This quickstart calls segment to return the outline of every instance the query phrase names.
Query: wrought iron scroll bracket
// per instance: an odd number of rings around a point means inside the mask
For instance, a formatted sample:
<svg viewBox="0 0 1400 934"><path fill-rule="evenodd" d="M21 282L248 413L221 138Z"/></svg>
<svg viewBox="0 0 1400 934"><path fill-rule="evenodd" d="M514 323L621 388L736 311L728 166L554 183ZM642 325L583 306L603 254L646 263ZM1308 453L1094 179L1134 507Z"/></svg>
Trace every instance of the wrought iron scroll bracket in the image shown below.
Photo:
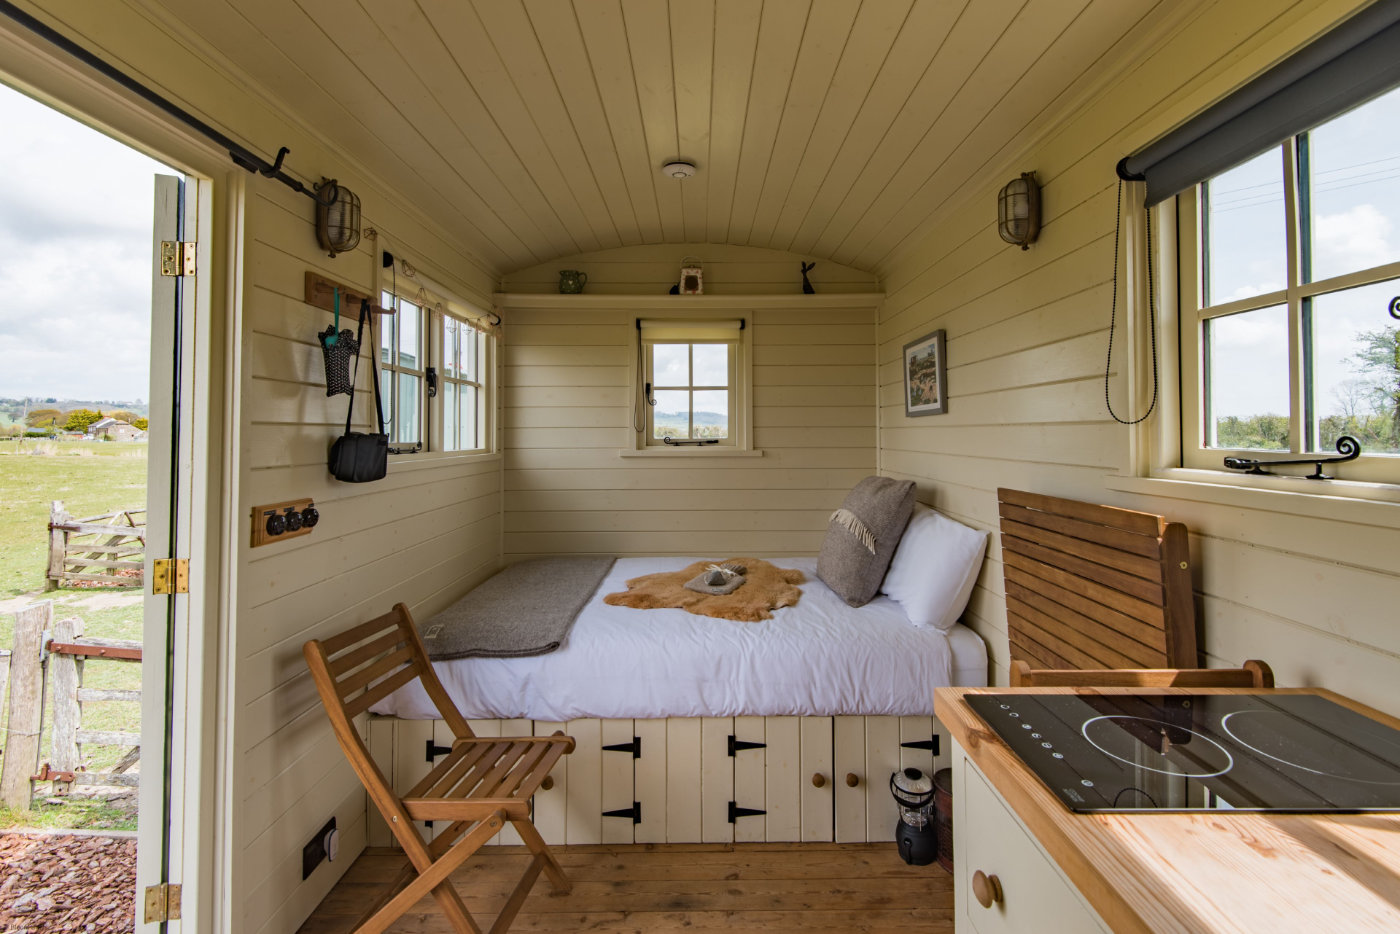
<svg viewBox="0 0 1400 934"><path fill-rule="evenodd" d="M1223 462L1225 467L1257 475L1278 475L1268 468L1280 466L1312 464L1314 468L1312 473L1305 475L1308 480L1329 480L1335 478L1323 472L1323 465L1340 463L1354 460L1362 454L1360 442L1354 436L1342 435L1337 442L1338 457L1310 457L1294 459L1262 460L1252 458L1226 457Z"/></svg>

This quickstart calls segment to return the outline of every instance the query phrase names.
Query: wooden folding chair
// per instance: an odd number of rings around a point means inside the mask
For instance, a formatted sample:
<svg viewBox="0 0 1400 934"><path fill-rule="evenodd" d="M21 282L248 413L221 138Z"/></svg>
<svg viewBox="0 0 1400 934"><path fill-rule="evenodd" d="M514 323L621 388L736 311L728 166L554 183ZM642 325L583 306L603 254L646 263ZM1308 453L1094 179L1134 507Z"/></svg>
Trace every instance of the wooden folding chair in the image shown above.
<svg viewBox="0 0 1400 934"><path fill-rule="evenodd" d="M574 750L574 739L558 732L548 737L477 738L445 691L432 668L406 606L398 603L389 613L327 639L306 642L304 654L342 750L412 863L401 882L356 930L355 934L379 934L430 891L459 934L481 934L448 877L510 821L534 857L491 928L492 934L507 930L542 870L558 893L568 893L572 886L530 820L530 799L560 757ZM391 693L418 678L455 737L451 750L411 791L396 795L372 759L351 720ZM424 843L412 821L449 821L449 825L432 843Z"/></svg>
<svg viewBox="0 0 1400 934"><path fill-rule="evenodd" d="M1259 660L1248 660L1238 669L1033 669L1024 660L1011 660L1010 687L1092 686L1097 687L1193 687L1212 688L1227 687L1274 688L1274 677L1270 666Z"/></svg>

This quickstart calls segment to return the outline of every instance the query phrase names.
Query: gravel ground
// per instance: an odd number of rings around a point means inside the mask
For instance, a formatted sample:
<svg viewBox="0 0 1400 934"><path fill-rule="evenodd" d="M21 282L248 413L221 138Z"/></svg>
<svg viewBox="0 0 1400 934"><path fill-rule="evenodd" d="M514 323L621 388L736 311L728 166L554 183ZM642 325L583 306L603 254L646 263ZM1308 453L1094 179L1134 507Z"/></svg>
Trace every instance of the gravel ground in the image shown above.
<svg viewBox="0 0 1400 934"><path fill-rule="evenodd" d="M69 934L75 932L133 932L135 916L136 841L133 836L117 837L87 834L0 831L0 931L4 934Z"/></svg>

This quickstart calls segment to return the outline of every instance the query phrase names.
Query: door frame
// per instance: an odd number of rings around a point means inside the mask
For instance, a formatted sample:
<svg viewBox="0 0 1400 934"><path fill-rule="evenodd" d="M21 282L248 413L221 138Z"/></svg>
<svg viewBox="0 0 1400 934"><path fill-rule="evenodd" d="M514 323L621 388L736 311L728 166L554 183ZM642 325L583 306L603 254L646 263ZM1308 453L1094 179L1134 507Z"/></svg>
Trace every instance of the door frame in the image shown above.
<svg viewBox="0 0 1400 934"><path fill-rule="evenodd" d="M184 173L197 184L193 201L195 228L184 235L197 240L197 265L186 370L190 375L181 405L188 411L188 514L181 519L189 534L190 586L173 670L177 709L172 797L178 803L171 829L170 882L182 885L181 920L166 924L167 932L232 930L236 907L229 903L236 846L232 806L233 720L233 605L238 547L236 505L238 407L236 346L244 279L243 218L246 173L232 166L224 153L164 115L78 66L8 20L0 20L0 80L45 104ZM138 891L136 930L143 933L161 928L144 924ZM164 653L164 644L147 651Z"/></svg>

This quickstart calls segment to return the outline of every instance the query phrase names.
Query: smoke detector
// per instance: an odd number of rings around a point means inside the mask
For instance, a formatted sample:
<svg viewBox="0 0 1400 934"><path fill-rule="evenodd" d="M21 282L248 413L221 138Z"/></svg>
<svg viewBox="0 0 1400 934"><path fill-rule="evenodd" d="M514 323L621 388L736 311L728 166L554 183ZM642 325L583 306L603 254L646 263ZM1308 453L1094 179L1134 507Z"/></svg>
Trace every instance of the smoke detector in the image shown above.
<svg viewBox="0 0 1400 934"><path fill-rule="evenodd" d="M662 173L670 178L679 179L683 179L691 177L696 174L696 167L693 163L686 161L674 161L664 164L661 168Z"/></svg>

